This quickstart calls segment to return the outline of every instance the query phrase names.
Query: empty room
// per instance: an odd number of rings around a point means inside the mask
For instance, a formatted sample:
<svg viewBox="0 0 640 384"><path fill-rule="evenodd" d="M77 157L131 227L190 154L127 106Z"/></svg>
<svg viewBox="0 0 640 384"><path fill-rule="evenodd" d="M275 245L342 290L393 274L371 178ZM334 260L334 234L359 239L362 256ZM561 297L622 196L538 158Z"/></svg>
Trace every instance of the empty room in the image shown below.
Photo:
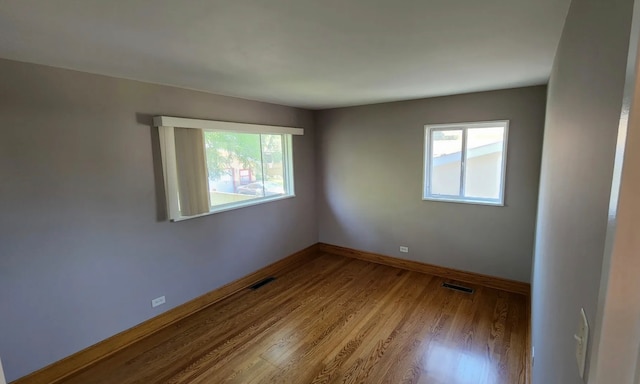
<svg viewBox="0 0 640 384"><path fill-rule="evenodd" d="M147 0L4 0L0 6L0 384L395 383L464 384L640 384L640 240L640 88L637 81L640 4L632 0L326 0L153 1Z"/></svg>

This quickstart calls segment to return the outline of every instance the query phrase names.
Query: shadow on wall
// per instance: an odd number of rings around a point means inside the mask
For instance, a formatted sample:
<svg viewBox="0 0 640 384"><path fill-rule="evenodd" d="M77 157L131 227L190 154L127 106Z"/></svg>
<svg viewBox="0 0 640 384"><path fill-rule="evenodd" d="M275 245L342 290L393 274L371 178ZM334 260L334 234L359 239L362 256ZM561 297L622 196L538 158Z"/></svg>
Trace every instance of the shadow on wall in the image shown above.
<svg viewBox="0 0 640 384"><path fill-rule="evenodd" d="M374 222L358 216L355 212L354 207L349 204L341 204L341 202L352 201L356 202L360 199L349 200L345 200L334 198L330 190L326 190L325 194L327 213L331 218L332 230L344 236L344 244L334 244L337 245L355 247L359 249L368 250L375 250L377 242L379 238L376 230L371 226L363 226L361 221L367 221L372 224L376 224ZM340 190L341 196L346 196L349 192L345 190ZM384 207L378 207L379 210Z"/></svg>

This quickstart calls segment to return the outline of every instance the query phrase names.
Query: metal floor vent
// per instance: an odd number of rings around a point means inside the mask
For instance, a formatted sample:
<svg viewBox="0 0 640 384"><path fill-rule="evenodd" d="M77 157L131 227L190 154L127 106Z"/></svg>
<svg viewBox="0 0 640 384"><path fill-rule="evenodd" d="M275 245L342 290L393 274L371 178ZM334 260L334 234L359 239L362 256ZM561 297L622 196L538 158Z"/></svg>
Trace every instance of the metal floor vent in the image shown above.
<svg viewBox="0 0 640 384"><path fill-rule="evenodd" d="M467 287L462 286L454 284L447 283L443 283L442 286L443 287L453 290L454 290L466 293L472 294L474 293L474 289Z"/></svg>
<svg viewBox="0 0 640 384"><path fill-rule="evenodd" d="M258 282L251 286L250 285L250 289L255 290L256 290L269 283L275 280L277 278L273 277L268 277Z"/></svg>

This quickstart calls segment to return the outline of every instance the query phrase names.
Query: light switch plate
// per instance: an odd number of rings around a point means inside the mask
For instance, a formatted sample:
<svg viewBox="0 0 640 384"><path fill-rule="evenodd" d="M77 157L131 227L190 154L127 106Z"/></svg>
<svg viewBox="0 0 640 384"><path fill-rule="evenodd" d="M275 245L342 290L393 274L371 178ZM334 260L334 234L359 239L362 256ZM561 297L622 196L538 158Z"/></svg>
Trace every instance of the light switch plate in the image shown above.
<svg viewBox="0 0 640 384"><path fill-rule="evenodd" d="M588 343L589 332L589 328L584 308L581 308L580 319L578 326L577 332L574 336L576 343L576 357L579 373L581 378L584 378L584 375L586 359Z"/></svg>

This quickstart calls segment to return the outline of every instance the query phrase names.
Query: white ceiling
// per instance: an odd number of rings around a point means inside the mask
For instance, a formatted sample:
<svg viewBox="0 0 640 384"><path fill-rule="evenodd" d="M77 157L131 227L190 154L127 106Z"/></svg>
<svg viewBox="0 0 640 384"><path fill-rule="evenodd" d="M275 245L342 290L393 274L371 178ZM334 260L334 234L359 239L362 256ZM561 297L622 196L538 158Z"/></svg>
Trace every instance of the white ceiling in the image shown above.
<svg viewBox="0 0 640 384"><path fill-rule="evenodd" d="M547 83L548 78L570 0L180 0L1 0L0 5L0 57L206 91L214 93L315 109L435 96Z"/></svg>

